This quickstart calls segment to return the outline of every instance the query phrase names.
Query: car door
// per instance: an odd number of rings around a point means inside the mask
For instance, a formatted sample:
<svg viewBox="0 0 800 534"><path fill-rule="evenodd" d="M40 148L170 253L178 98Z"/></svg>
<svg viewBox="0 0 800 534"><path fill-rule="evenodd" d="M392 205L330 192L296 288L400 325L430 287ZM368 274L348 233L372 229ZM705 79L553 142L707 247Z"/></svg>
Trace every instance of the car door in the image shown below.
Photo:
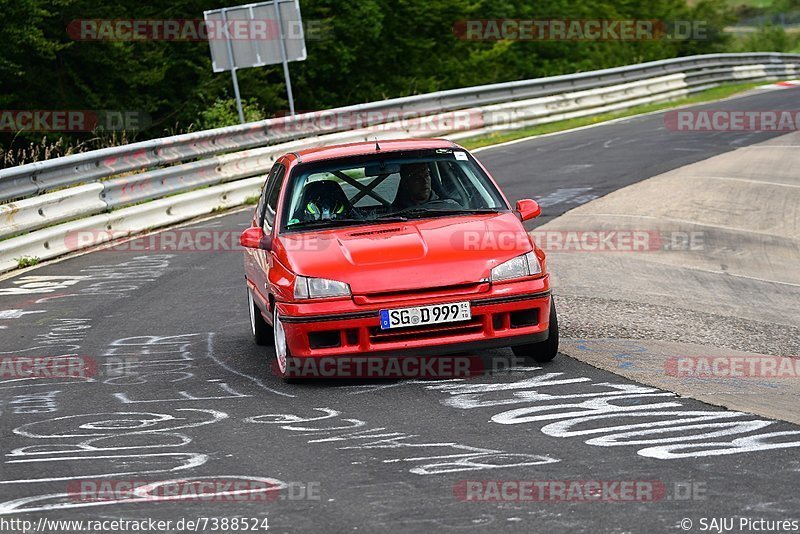
<svg viewBox="0 0 800 534"><path fill-rule="evenodd" d="M277 164L272 167L268 175L261 192L259 200L253 214L250 227L255 227L260 226L263 218L263 212L268 194L269 188L273 182L271 179L277 170ZM260 267L258 266L256 250L244 248L244 264L246 280L254 285L258 285L255 281L263 276L259 274Z"/></svg>
<svg viewBox="0 0 800 534"><path fill-rule="evenodd" d="M256 221L262 227L265 236L274 236L274 226L278 202L282 188L286 169L281 163L276 163L270 173L265 186ZM269 270L271 266L271 252L260 248L251 250L253 264L253 274L250 278L257 292L254 296L263 304L268 303L269 287L268 289ZM263 309L268 309L265 304Z"/></svg>

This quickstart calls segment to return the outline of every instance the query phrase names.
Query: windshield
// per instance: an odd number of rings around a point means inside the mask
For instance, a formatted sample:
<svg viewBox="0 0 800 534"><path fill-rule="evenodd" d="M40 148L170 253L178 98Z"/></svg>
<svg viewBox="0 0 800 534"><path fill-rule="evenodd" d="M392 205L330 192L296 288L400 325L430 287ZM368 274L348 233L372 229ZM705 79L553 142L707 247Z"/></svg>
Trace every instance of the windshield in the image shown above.
<svg viewBox="0 0 800 534"><path fill-rule="evenodd" d="M482 169L465 151L456 149L442 149L435 152L375 155L333 160L296 167L288 184L282 220L283 230L330 227L388 221L504 211L509 210L497 189Z"/></svg>

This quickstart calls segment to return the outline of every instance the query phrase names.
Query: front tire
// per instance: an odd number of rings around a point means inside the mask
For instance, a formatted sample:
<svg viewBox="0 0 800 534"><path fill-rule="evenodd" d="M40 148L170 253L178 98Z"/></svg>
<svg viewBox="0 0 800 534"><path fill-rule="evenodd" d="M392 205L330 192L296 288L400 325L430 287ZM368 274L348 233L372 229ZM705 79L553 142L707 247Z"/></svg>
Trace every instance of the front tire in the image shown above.
<svg viewBox="0 0 800 534"><path fill-rule="evenodd" d="M279 377L286 383L296 383L299 381L298 370L302 368L300 365L301 360L292 356L288 348L285 332L282 322L279 317L277 307L274 307L273 316L273 332L276 360L274 367Z"/></svg>
<svg viewBox="0 0 800 534"><path fill-rule="evenodd" d="M263 346L273 345L273 331L264 319L262 313L255 303L250 288L247 289L248 299L248 304L250 315L251 331L256 345Z"/></svg>
<svg viewBox="0 0 800 534"><path fill-rule="evenodd" d="M557 314L554 300L551 296L551 303L549 321L548 339L541 342L511 347L515 356L523 358L526 363L545 363L553 360L558 353L559 343L559 332Z"/></svg>

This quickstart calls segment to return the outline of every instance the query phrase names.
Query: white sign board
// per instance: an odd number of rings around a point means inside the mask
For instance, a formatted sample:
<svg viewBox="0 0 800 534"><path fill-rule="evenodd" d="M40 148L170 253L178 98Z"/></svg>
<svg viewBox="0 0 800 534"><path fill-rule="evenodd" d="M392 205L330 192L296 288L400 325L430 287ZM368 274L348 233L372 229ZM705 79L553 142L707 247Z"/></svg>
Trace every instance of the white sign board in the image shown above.
<svg viewBox="0 0 800 534"><path fill-rule="evenodd" d="M273 0L273 1L208 11L204 12L209 35L209 41L214 72L222 72L231 70L231 55L236 69L278 64L290 61L303 61L307 56L299 0ZM282 40L284 51L280 50Z"/></svg>

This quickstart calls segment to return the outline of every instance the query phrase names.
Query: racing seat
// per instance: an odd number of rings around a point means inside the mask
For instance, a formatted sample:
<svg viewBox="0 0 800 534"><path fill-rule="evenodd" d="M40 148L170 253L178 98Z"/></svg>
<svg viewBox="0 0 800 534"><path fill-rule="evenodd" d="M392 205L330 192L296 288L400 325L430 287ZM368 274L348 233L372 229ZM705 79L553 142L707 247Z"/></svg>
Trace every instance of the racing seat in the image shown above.
<svg viewBox="0 0 800 534"><path fill-rule="evenodd" d="M292 219L303 221L344 218L349 216L352 210L352 206L342 188L340 184L332 180L322 180L307 183L301 192L299 204Z"/></svg>

